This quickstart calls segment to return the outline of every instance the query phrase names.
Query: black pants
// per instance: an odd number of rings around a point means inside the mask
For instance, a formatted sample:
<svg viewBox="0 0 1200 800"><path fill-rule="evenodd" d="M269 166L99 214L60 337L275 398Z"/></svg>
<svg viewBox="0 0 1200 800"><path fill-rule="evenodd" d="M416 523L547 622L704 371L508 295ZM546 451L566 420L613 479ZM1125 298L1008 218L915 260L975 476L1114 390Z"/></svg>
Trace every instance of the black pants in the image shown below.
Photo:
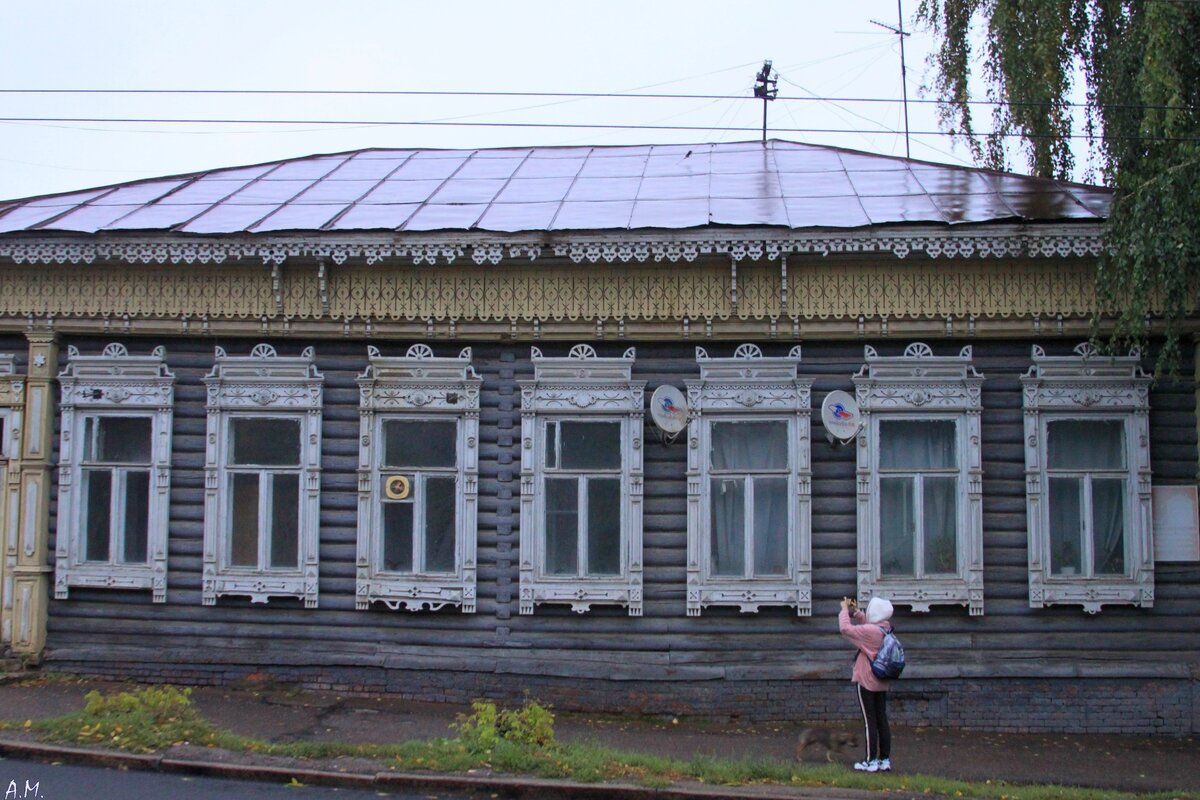
<svg viewBox="0 0 1200 800"><path fill-rule="evenodd" d="M887 692L876 692L864 689L861 685L856 685L866 733L865 744L866 760L889 759L891 739L886 709Z"/></svg>

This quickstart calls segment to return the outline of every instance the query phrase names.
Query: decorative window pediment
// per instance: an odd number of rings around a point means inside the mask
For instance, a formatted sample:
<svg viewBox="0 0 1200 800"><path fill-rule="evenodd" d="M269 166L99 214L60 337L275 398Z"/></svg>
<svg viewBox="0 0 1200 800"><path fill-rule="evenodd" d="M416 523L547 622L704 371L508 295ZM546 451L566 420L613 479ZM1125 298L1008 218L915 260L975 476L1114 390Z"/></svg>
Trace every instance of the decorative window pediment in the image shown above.
<svg viewBox="0 0 1200 800"><path fill-rule="evenodd" d="M642 464L644 383L630 379L636 351L630 347L621 358L600 358L589 344L575 345L566 358L544 357L538 348L531 348L535 379L519 381L522 392L522 482L520 544L520 614L531 614L540 603L565 603L581 614L595 604L624 605L632 617L642 615Z"/></svg>
<svg viewBox="0 0 1200 800"><path fill-rule="evenodd" d="M1105 603L1153 607L1154 586L1149 435L1149 377L1143 372L1138 352L1126 357L1106 357L1084 342L1069 356L1048 356L1039 345L1032 348L1033 367L1022 377L1025 419L1030 605L1081 604L1088 613L1097 613Z"/></svg>
<svg viewBox="0 0 1200 800"><path fill-rule="evenodd" d="M476 527L478 496L479 396L482 381L471 365L471 348L464 348L457 358L437 358L426 344L411 345L404 357L384 357L376 347L368 347L369 365L359 378L361 419L356 607L363 610L378 601L393 609L436 610L448 605L459 606L465 614L476 611Z"/></svg>
<svg viewBox="0 0 1200 800"><path fill-rule="evenodd" d="M811 614L811 520L810 405L811 379L796 377L802 349L794 347L787 358L765 358L755 344L742 344L731 358L711 358L703 348L695 349L701 379L685 381L689 399L688 448L688 565L687 614L698 617L707 606L736 606L743 612L755 612L762 606L780 605L795 607L799 616Z"/></svg>
<svg viewBox="0 0 1200 800"><path fill-rule="evenodd" d="M982 377L972 365L972 347L963 347L958 356L935 356L927 344L913 343L899 356L880 356L873 346L865 347L865 365L853 379L864 424L858 443L858 588L860 600L878 593L922 613L937 603L967 605L972 616L983 614L982 483L980 428Z"/></svg>
<svg viewBox="0 0 1200 800"><path fill-rule="evenodd" d="M321 424L323 376L316 370L313 347L306 348L299 357L280 357L271 345L259 344L245 357L230 356L217 346L214 369L204 378L207 386L207 426L203 603L212 606L220 595L248 596L256 604L277 595L303 598L306 608L317 606Z"/></svg>
<svg viewBox="0 0 1200 800"><path fill-rule="evenodd" d="M153 602L166 602L166 584L174 377L166 367L164 347L157 347L147 356L130 355L124 344L108 344L99 356L85 356L69 345L67 366L59 375L61 394L60 462L55 579L55 599L67 599L71 586L92 588L151 589Z"/></svg>

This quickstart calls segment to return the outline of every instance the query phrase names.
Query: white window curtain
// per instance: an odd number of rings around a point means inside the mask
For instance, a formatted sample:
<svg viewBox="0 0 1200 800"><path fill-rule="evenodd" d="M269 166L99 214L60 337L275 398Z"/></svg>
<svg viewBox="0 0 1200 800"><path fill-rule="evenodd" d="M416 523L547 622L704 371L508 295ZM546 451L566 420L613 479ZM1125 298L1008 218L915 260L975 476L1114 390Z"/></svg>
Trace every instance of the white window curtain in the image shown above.
<svg viewBox="0 0 1200 800"><path fill-rule="evenodd" d="M879 479L880 575L895 577L916 577L939 574L956 574L958 570L957 532L958 514L958 484L956 476L937 473L949 470L958 471L955 420L881 420L879 424L879 468L887 472Z"/></svg>
<svg viewBox="0 0 1200 800"><path fill-rule="evenodd" d="M761 577L786 575L788 567L788 478L768 473L785 472L789 466L787 447L787 423L782 421L761 422L714 422L710 430L710 463L712 471L738 474L714 476L710 482L710 569L713 575L735 577ZM751 526L750 557L752 562L747 570L747 524ZM751 509L751 519L747 520L747 506Z"/></svg>
<svg viewBox="0 0 1200 800"><path fill-rule="evenodd" d="M1052 574L1065 576L1089 574L1084 565L1087 551L1091 549L1090 573L1094 575L1125 575L1125 480L1110 473L1127 471L1124 447L1124 423L1119 420L1059 420L1047 422L1048 444L1050 561Z"/></svg>

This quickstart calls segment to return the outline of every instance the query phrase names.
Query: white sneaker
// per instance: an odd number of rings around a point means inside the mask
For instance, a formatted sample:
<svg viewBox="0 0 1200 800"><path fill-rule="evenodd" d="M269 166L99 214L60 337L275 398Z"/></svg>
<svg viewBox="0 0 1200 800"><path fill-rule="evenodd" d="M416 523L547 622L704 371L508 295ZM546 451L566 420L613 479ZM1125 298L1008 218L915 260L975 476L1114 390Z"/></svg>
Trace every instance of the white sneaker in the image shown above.
<svg viewBox="0 0 1200 800"><path fill-rule="evenodd" d="M891 771L892 767L891 765L890 758L884 758L886 759L881 759L876 762L877 766L877 771Z"/></svg>
<svg viewBox="0 0 1200 800"><path fill-rule="evenodd" d="M879 760L863 760L865 761L858 762L853 765L853 768L858 771L871 772L875 772L879 770Z"/></svg>

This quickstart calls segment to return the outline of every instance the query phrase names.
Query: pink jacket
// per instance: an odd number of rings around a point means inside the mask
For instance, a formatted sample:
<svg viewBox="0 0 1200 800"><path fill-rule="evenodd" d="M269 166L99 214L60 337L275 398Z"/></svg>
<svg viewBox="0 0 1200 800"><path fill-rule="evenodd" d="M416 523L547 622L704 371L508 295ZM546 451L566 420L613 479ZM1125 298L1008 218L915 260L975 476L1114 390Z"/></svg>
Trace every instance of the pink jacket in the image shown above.
<svg viewBox="0 0 1200 800"><path fill-rule="evenodd" d="M890 621L874 624L865 622L865 614L861 611L856 612L852 622L848 609L842 609L839 615L839 630L842 636L857 648L858 652L853 666L852 682L859 684L865 689L878 692L888 690L889 682L876 677L871 669L870 664L884 641L882 628L891 629Z"/></svg>

